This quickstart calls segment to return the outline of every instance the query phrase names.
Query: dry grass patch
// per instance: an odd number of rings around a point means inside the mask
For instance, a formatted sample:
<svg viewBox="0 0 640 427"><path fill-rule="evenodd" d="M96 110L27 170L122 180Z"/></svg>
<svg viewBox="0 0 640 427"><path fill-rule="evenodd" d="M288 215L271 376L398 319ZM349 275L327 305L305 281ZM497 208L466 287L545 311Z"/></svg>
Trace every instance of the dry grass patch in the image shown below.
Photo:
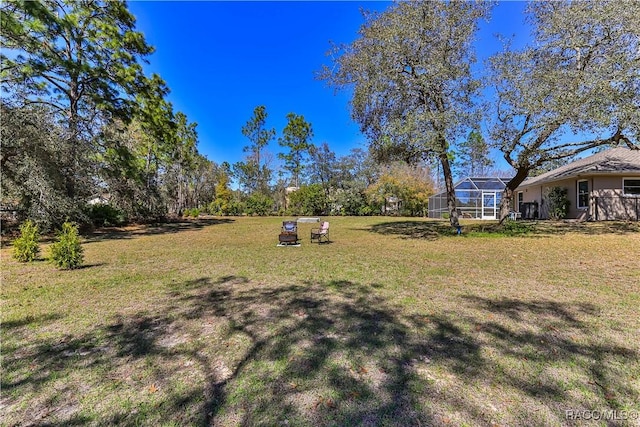
<svg viewBox="0 0 640 427"><path fill-rule="evenodd" d="M336 425L474 425L572 425L565 417L565 410L597 410L640 411L640 264L640 236L636 225L620 223L567 225L547 223L529 224L525 232L501 231L493 223L467 223L463 236L455 236L445 223L402 218L331 218L331 244L309 244L306 224L301 224L302 247L276 248L281 218L240 218L224 220L215 219L154 227L113 230L88 237L85 243L86 269L60 272L43 262L19 264L8 258L9 248L2 249L2 408L4 425ZM633 420L617 420L615 425L635 425Z"/></svg>

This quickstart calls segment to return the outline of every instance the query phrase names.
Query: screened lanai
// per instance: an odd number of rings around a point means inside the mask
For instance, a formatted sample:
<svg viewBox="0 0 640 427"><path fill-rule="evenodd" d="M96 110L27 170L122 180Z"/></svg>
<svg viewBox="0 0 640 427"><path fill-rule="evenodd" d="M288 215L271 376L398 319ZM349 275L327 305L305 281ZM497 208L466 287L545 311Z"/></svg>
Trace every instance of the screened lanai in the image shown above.
<svg viewBox="0 0 640 427"><path fill-rule="evenodd" d="M503 191L510 178L488 177L468 177L459 181L454 185L457 201L457 205L460 217L464 218L485 219L497 219L499 207ZM430 218L440 218L447 217L448 213L446 191L443 191L430 197L428 206Z"/></svg>

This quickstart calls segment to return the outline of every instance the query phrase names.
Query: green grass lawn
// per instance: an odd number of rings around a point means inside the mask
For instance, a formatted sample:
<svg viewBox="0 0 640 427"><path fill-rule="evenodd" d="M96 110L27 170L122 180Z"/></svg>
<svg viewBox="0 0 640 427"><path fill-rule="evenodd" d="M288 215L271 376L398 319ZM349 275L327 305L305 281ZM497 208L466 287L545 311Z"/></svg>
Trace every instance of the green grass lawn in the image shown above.
<svg viewBox="0 0 640 427"><path fill-rule="evenodd" d="M566 419L565 410L618 410L618 414L635 415L640 409L640 233L638 223L572 224L537 223L498 233L496 223L466 223L463 236L456 236L445 223L411 218L331 218L331 244L309 244L310 224L300 224L301 247L276 247L282 218L230 218L104 231L85 237L85 267L61 272L43 260L24 265L11 259L9 246L2 249L2 375L0 405L2 425L44 425L387 426L477 426L638 425L639 420L595 421Z"/></svg>

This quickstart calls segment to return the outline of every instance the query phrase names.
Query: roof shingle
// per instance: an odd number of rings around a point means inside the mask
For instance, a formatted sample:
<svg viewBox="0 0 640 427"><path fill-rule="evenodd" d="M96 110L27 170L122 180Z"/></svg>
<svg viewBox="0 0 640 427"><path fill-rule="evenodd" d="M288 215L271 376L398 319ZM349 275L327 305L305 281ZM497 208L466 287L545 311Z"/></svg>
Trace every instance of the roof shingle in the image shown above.
<svg viewBox="0 0 640 427"><path fill-rule="evenodd" d="M635 174L640 174L640 150L634 150L624 147L616 147L575 161L535 177L529 178L523 182L520 186L525 187L587 175L616 174L614 175Z"/></svg>

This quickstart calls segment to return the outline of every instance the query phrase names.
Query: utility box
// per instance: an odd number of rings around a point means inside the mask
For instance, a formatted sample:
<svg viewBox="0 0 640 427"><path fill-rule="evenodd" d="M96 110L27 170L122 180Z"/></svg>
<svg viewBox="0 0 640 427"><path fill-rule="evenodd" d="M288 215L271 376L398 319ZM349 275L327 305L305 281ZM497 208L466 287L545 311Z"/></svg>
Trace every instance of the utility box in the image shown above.
<svg viewBox="0 0 640 427"><path fill-rule="evenodd" d="M527 219L529 220L538 219L539 215L538 204L537 202L526 202L521 204L521 211L522 219Z"/></svg>

